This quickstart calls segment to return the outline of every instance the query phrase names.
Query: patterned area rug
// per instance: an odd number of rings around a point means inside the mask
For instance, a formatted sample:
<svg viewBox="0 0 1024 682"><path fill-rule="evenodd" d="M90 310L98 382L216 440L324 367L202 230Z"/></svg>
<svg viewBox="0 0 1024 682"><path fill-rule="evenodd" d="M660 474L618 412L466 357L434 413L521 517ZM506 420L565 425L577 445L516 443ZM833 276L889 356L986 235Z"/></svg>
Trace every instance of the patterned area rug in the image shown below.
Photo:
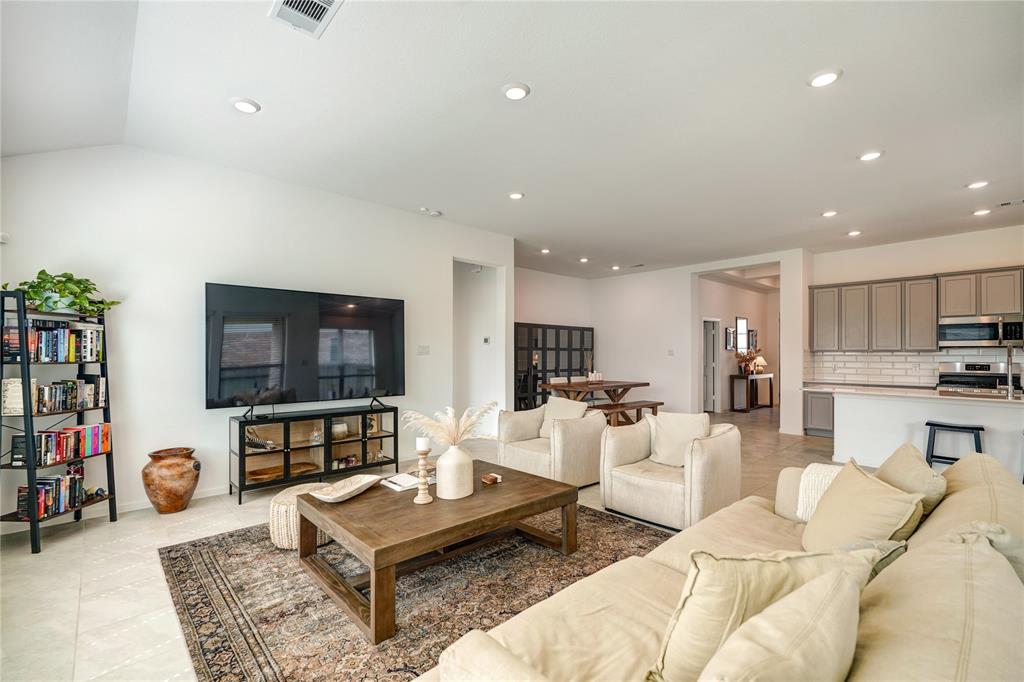
<svg viewBox="0 0 1024 682"><path fill-rule="evenodd" d="M667 539L668 533L582 506L578 510L578 551L567 557L515 535L399 578L396 585L396 636L376 646L369 644L348 617L316 586L299 565L295 551L278 550L270 543L268 526L260 525L160 549L161 561L199 680L410 680L435 666L441 651L471 629L488 630L578 580L630 555L643 555ZM343 575L359 574L366 567L333 542L318 551ZM561 525L558 511L537 515L528 523L554 531Z"/></svg>

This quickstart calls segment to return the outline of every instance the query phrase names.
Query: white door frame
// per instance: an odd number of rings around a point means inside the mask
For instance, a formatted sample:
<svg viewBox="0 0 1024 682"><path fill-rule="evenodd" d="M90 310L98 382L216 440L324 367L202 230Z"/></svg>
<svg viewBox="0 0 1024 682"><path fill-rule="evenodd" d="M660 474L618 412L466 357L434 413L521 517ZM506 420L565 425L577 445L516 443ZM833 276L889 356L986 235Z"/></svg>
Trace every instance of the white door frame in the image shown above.
<svg viewBox="0 0 1024 682"><path fill-rule="evenodd" d="M703 403L705 364L706 360L705 355L704 330L704 322L710 322L717 323L718 331L718 339L722 339L722 333L721 318L706 317L702 316L701 321L700 361L702 390L701 393L701 404L703 412ZM716 413L720 412L722 408L721 397L721 371L716 371L714 377L713 411Z"/></svg>

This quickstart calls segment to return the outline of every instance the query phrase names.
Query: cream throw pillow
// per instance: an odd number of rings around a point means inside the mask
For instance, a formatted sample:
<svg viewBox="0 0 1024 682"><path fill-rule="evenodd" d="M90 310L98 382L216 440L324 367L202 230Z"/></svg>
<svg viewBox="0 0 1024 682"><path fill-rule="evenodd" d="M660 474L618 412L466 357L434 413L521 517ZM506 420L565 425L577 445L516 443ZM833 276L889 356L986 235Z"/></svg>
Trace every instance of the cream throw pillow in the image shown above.
<svg viewBox="0 0 1024 682"><path fill-rule="evenodd" d="M833 570L805 584L747 621L727 639L700 675L700 680L819 680L842 681L849 671L856 647L860 596L863 583L841 570Z"/></svg>
<svg viewBox="0 0 1024 682"><path fill-rule="evenodd" d="M710 434L710 419L707 413L694 414L661 412L657 415L648 415L644 418L648 421L651 432L651 461L668 466L681 467L684 463L684 457L689 450L694 439L706 437Z"/></svg>
<svg viewBox="0 0 1024 682"><path fill-rule="evenodd" d="M906 493L870 475L850 460L825 492L804 529L802 544L807 551L827 551L861 540L906 540L913 532L922 517L921 494Z"/></svg>
<svg viewBox="0 0 1024 682"><path fill-rule="evenodd" d="M539 436L543 438L550 438L553 422L560 419L574 419L581 418L589 407L585 402L571 400L563 398L551 396L545 405L544 418L540 428Z"/></svg>
<svg viewBox="0 0 1024 682"><path fill-rule="evenodd" d="M658 660L646 679L655 682L679 682L696 679L725 640L747 620L775 602L806 583L830 571L839 569L847 572L860 584L864 584L880 555L877 550L860 550L852 552L806 553L780 551L768 554L756 554L743 557L719 557L705 551L695 550L690 554L690 564L680 601L668 625Z"/></svg>
<svg viewBox="0 0 1024 682"><path fill-rule="evenodd" d="M907 443L902 445L888 457L875 474L878 479L907 493L919 493L923 495L922 504L923 515L928 515L941 502L947 487L946 479L927 464L924 455L911 444Z"/></svg>

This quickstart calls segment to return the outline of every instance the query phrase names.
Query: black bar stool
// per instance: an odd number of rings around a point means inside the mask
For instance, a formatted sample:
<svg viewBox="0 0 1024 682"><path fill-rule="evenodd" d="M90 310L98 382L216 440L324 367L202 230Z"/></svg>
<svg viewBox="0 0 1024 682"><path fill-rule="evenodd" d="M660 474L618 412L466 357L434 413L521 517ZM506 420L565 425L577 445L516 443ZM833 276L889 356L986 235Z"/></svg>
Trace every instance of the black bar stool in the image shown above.
<svg viewBox="0 0 1024 682"><path fill-rule="evenodd" d="M953 464L960 458L934 454L935 437L937 432L942 431L973 434L975 451L982 453L981 432L985 430L983 426L973 425L960 425L928 420L925 425L929 428L926 455L926 462L930 465L935 461L940 463Z"/></svg>

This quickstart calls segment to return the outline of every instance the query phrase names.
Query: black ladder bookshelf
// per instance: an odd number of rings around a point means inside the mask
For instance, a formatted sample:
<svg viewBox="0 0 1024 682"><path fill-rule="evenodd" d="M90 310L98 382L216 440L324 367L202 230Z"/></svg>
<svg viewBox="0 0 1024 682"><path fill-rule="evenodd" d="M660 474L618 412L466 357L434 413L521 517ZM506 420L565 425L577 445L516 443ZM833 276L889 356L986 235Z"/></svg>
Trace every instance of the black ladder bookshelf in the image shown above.
<svg viewBox="0 0 1024 682"><path fill-rule="evenodd" d="M102 405L96 395L97 407L33 414L31 389L32 367L38 365L77 367L77 378L84 378L88 366L98 366L99 377L107 380L107 336L104 316L73 313L44 312L27 309L22 291L1 291L0 296L3 327L9 327L8 319L16 316L19 347L17 362L0 358L0 378L8 378L8 368L17 368L21 379L22 401L22 415L0 417L0 444L4 444L3 431L7 429L23 433L25 437L25 466L16 466L13 462L13 451L6 445L7 450L0 456L0 474L12 470L25 472L30 497L27 505L28 519L20 518L16 509L0 515L0 522L20 522L29 524L32 554L41 552L40 523L73 513L75 521L80 521L83 508L104 502L108 503L110 522L117 521L113 456L113 433L110 434L110 447L104 452L48 465L37 465L35 418L66 415L45 430L51 430L74 416L76 425L86 425L86 415L91 412L101 411L104 423L110 423L110 390L107 384ZM100 360L56 363L35 363L30 360L28 341L30 322L33 318L82 321L100 325L103 331ZM106 494L83 500L77 505L59 513L49 514L40 519L34 493L37 490L37 470L60 467L74 464L84 464L85 460L103 456L106 460ZM22 420L22 428L9 424L13 420ZM8 308L8 301L14 301L14 309Z"/></svg>

